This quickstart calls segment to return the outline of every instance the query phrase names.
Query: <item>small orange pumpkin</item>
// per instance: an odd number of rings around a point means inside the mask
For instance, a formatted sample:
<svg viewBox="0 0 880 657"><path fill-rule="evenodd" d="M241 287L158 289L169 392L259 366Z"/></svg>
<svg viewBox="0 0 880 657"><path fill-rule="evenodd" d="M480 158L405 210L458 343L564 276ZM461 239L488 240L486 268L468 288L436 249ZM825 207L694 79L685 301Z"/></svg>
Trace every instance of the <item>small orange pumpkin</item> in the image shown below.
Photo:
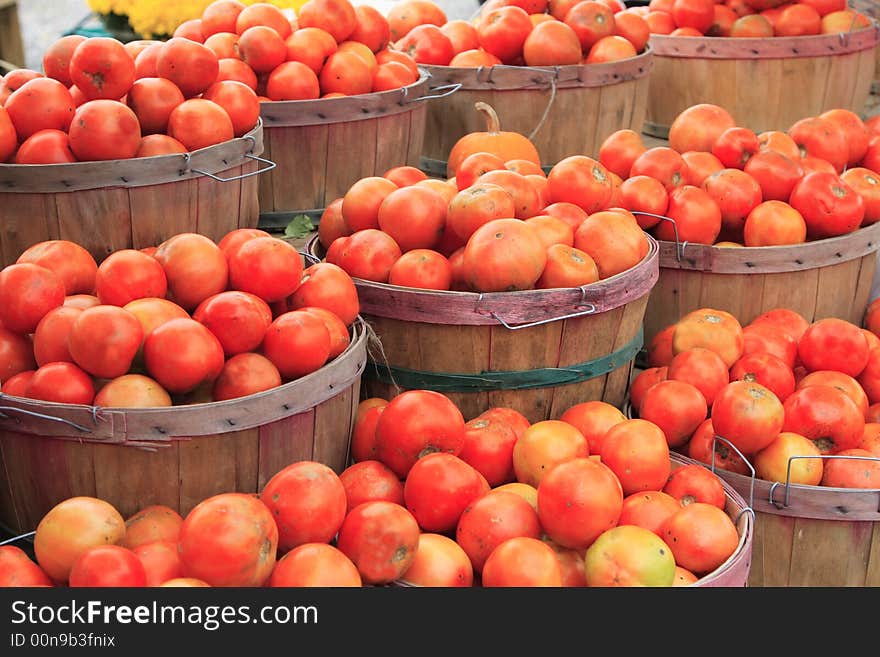
<svg viewBox="0 0 880 657"><path fill-rule="evenodd" d="M475 103L475 108L486 116L487 128L485 132L473 132L463 136L454 144L448 157L447 166L447 178L453 177L460 163L469 155L479 152L487 152L498 156L504 162L512 160L527 160L540 166L541 162L539 154L533 143L525 136L517 132L502 131L497 113L489 104L479 101Z"/></svg>

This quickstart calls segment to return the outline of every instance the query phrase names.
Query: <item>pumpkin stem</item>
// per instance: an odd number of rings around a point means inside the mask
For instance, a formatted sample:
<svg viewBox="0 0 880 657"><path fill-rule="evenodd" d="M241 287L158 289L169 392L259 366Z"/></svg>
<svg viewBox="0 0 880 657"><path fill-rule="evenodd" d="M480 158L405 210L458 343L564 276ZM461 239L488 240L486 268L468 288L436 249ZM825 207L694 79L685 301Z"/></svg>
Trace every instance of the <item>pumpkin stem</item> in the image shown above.
<svg viewBox="0 0 880 657"><path fill-rule="evenodd" d="M485 115L487 128L486 132L493 134L500 132L500 122L497 114L493 107L486 103L478 100L475 104L475 108Z"/></svg>

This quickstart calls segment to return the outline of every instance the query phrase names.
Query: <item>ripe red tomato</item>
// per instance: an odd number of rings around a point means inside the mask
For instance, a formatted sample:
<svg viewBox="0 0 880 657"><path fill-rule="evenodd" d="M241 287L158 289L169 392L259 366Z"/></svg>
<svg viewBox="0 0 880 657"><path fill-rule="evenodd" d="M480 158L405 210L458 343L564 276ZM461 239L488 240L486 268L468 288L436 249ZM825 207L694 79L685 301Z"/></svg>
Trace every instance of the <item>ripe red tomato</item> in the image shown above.
<svg viewBox="0 0 880 657"><path fill-rule="evenodd" d="M419 537L418 546L414 560L403 576L403 581L414 586L431 587L469 587L473 585L473 567L466 553L457 543L447 536L433 533L422 533Z"/></svg>
<svg viewBox="0 0 880 657"><path fill-rule="evenodd" d="M336 536L346 515L347 503L345 489L338 475L326 465L312 461L301 461L292 464L279 471L264 486L260 498L272 514L278 527L278 547L283 553L305 543L328 543Z"/></svg>
<svg viewBox="0 0 880 657"><path fill-rule="evenodd" d="M65 306L60 306L48 312L38 324L33 336L33 354L39 366L54 362L74 362L68 347L68 335L71 327L76 318L81 314L82 309Z"/></svg>
<svg viewBox="0 0 880 657"><path fill-rule="evenodd" d="M476 572L481 572L488 558L495 548L510 538L519 537L540 538L541 528L537 511L521 496L511 492L497 490L479 497L466 507L462 513L456 528L455 539L468 556Z"/></svg>
<svg viewBox="0 0 880 657"><path fill-rule="evenodd" d="M465 424L461 411L443 394L427 390L410 390L397 395L385 408L379 419L376 429L376 445L378 458L400 477L404 479L419 458L433 452L447 452L457 456L464 446Z"/></svg>
<svg viewBox="0 0 880 657"><path fill-rule="evenodd" d="M192 98L205 91L215 82L219 69L217 54L203 44L181 37L172 37L161 46L156 59L156 70L159 77L165 78L176 84L186 98Z"/></svg>
<svg viewBox="0 0 880 657"><path fill-rule="evenodd" d="M701 465L687 464L679 467L672 471L661 490L676 499L684 506L696 502L700 502L710 504L724 511L726 503L726 494L718 476Z"/></svg>
<svg viewBox="0 0 880 657"><path fill-rule="evenodd" d="M227 260L220 248L210 238L194 233L180 233L168 239L160 245L153 256L159 261L165 271L168 282L168 297L187 310L193 310L204 300L227 289L228 277L228 267Z"/></svg>
<svg viewBox="0 0 880 657"><path fill-rule="evenodd" d="M838 318L830 317L815 322L806 329L798 343L798 355L808 371L829 370L842 372L852 377L858 377L868 363L869 353L868 343L858 326Z"/></svg>
<svg viewBox="0 0 880 657"><path fill-rule="evenodd" d="M0 382L4 393L12 394L8 387L10 379L20 373L33 370L37 367L34 357L34 348L29 339L24 335L20 335L0 326Z"/></svg>
<svg viewBox="0 0 880 657"><path fill-rule="evenodd" d="M123 307L134 299L144 298L163 298L167 291L167 279L161 264L154 258L134 249L121 249L110 254L98 267L96 277L96 293L101 303Z"/></svg>
<svg viewBox="0 0 880 657"><path fill-rule="evenodd" d="M264 338L263 351L266 356L278 369L284 379L294 379L304 376L321 368L328 360L331 346L329 330L321 319L307 312L299 310L284 313L277 317L268 328Z"/></svg>
<svg viewBox="0 0 880 657"><path fill-rule="evenodd" d="M247 396L277 387L282 384L282 379L279 371L270 360L260 354L251 352L245 352L233 356L226 361L220 374L214 382L212 389L212 400L219 401Z"/></svg>
<svg viewBox="0 0 880 657"><path fill-rule="evenodd" d="M26 262L42 266L55 272L62 280L66 295L91 294L94 290L95 279L97 268L94 258L85 248L69 240L49 240L35 244L24 251L19 257L17 262L22 263Z"/></svg>
<svg viewBox="0 0 880 657"><path fill-rule="evenodd" d="M229 269L229 285L231 289L247 292L259 297L269 303L279 301L293 294L300 284L303 272L302 258L293 245L275 237L258 237L246 241L236 248L226 252Z"/></svg>
<svg viewBox="0 0 880 657"><path fill-rule="evenodd" d="M446 453L432 453L418 459L407 475L404 487L404 495L405 505L417 520L422 531L444 533L454 530L464 509L474 500L489 492L490 487L485 478L474 468L456 456Z"/></svg>
<svg viewBox="0 0 880 657"><path fill-rule="evenodd" d="M147 371L163 388L173 393L185 393L193 390L203 383L216 380L222 370L224 363L223 348L216 336L205 326L193 319L176 318L163 323L152 331L143 342L144 359Z"/></svg>
<svg viewBox="0 0 880 657"><path fill-rule="evenodd" d="M181 526L178 546L185 576L200 579L212 586L255 587L262 586L268 579L275 565L279 533L271 512L256 496L240 493L224 493L210 497L196 505L185 518Z"/></svg>
<svg viewBox="0 0 880 657"><path fill-rule="evenodd" d="M134 61L120 41L107 37L91 37L81 42L75 49L70 57L69 72L71 80L88 100L100 99L118 100L127 93L135 79L135 68Z"/></svg>
<svg viewBox="0 0 880 657"><path fill-rule="evenodd" d="M0 549L0 587L52 587L53 583L46 573L34 562L28 556L21 548L13 545L2 545Z"/></svg>
<svg viewBox="0 0 880 657"><path fill-rule="evenodd" d="M6 162L15 152L18 145L18 139L16 131L7 111L3 106L4 97L3 92L2 81L0 81L0 162Z"/></svg>
<svg viewBox="0 0 880 657"><path fill-rule="evenodd" d="M666 437L659 427L645 420L631 419L614 425L603 437L599 454L602 463L609 467L615 474L620 482L625 496L636 492L661 489L666 482L670 472L669 447Z"/></svg>
<svg viewBox="0 0 880 657"><path fill-rule="evenodd" d="M171 81L165 78L155 77L149 77L136 80L126 96L126 103L134 112L140 122L142 135L146 135L166 132L170 115L173 109L185 101L184 96L180 89Z"/></svg>
<svg viewBox="0 0 880 657"><path fill-rule="evenodd" d="M489 556L483 568L481 582L483 587L562 587L562 573L560 564L555 551L546 542L530 537L515 537L508 540L498 546Z"/></svg>
<svg viewBox="0 0 880 657"><path fill-rule="evenodd" d="M824 172L813 172L806 175L794 185L789 201L790 205L801 214L806 222L808 234L811 238L824 238L846 234L858 229L864 219L865 209L864 199L836 174Z"/></svg>
<svg viewBox="0 0 880 657"><path fill-rule="evenodd" d="M497 417L486 417L480 416L466 423L464 444L459 456L465 462L472 466L485 477L489 485L493 487L515 481L515 474L513 464L513 450L518 437L514 429L507 423Z"/></svg>
<svg viewBox="0 0 880 657"><path fill-rule="evenodd" d="M604 531L616 525L622 508L623 492L620 482L612 470L602 463L589 458L577 458L556 466L544 477L538 487L538 515L545 533L558 544L575 549L586 549Z"/></svg>
<svg viewBox="0 0 880 657"><path fill-rule="evenodd" d="M268 582L269 587L362 587L361 576L353 562L337 548L323 543L308 543L296 547L278 560Z"/></svg>
<svg viewBox="0 0 880 657"><path fill-rule="evenodd" d="M146 577L146 586L151 587L159 586L169 580L183 576L183 570L178 551L176 541L156 541L137 546L131 550L139 559L144 569Z"/></svg>
<svg viewBox="0 0 880 657"><path fill-rule="evenodd" d="M417 521L407 509L400 505L384 501L371 501L359 505L346 515L337 537L337 546L356 566L365 584L384 584L399 579L414 561L420 533Z"/></svg>
<svg viewBox="0 0 880 657"><path fill-rule="evenodd" d="M262 343L265 333L272 321L272 314L268 305L263 299L247 292L235 291L225 291L210 297L199 304L191 317L197 321L205 325L219 340L227 357L237 354L256 350Z"/></svg>
<svg viewBox="0 0 880 657"><path fill-rule="evenodd" d="M156 542L171 542L176 544L183 519L178 513L169 507L162 505L150 505L139 510L125 520L126 529L124 539L121 544L131 550L141 545Z"/></svg>
<svg viewBox="0 0 880 657"><path fill-rule="evenodd" d="M137 317L120 307L109 305L100 305L85 310L78 316L70 328L68 339L68 346L74 362L95 377L112 379L127 373L143 341L143 328Z"/></svg>
<svg viewBox="0 0 880 657"><path fill-rule="evenodd" d="M51 129L67 131L74 117L75 105L68 89L61 83L51 78L40 77L29 81L11 94L6 101L4 107L15 128L19 140L23 141L40 130Z"/></svg>
<svg viewBox="0 0 880 657"><path fill-rule="evenodd" d="M71 149L79 161L89 161L133 158L140 144L141 136L140 124L136 115L128 106L115 100L98 99L86 102L76 109L69 131L69 140Z"/></svg>
<svg viewBox="0 0 880 657"><path fill-rule="evenodd" d="M101 545L90 548L81 554L71 567L69 579L69 586L73 588L80 587L143 587L147 585L146 572L141 561L135 553L128 549L117 545Z"/></svg>
<svg viewBox="0 0 880 657"><path fill-rule="evenodd" d="M0 271L0 324L8 330L22 334L33 333L39 322L47 312L63 304L65 296L64 285L61 278L48 268L25 262L9 265Z"/></svg>
<svg viewBox="0 0 880 657"><path fill-rule="evenodd" d="M43 69L46 76L57 80L67 87L73 84L70 74L70 61L75 50L79 44L86 40L86 36L73 34L57 38L46 50L42 58Z"/></svg>
<svg viewBox="0 0 880 657"><path fill-rule="evenodd" d="M347 513L363 502L383 500L404 506L404 485L397 476L387 466L376 460L362 460L352 464L341 473L339 477L345 489L347 501Z"/></svg>
<svg viewBox="0 0 880 657"><path fill-rule="evenodd" d="M173 109L168 120L168 134L182 143L190 152L227 141L234 137L235 131L231 118L224 108L212 101L201 98L192 98L185 101Z"/></svg>
<svg viewBox="0 0 880 657"><path fill-rule="evenodd" d="M25 396L31 399L62 403L91 405L95 395L94 383L88 373L73 363L67 362L51 362L38 368L28 382L25 392Z"/></svg>
<svg viewBox="0 0 880 657"><path fill-rule="evenodd" d="M43 129L33 134L22 143L15 155L14 163L19 164L55 164L76 162L76 157L70 147L69 137L66 132L55 129Z"/></svg>

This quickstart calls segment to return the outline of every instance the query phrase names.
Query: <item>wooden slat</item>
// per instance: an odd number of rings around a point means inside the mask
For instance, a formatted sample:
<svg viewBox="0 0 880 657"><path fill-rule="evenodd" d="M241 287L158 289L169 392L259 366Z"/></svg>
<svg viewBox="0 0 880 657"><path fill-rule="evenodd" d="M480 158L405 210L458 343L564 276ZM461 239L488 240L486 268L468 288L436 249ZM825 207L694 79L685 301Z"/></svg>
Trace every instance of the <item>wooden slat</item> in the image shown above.
<svg viewBox="0 0 880 657"><path fill-rule="evenodd" d="M183 515L187 514L196 504L216 494L235 491L237 481L235 460L236 456L235 434L223 434L208 438L202 438L178 442L179 466L179 512Z"/></svg>
<svg viewBox="0 0 880 657"><path fill-rule="evenodd" d="M0 523L10 530L20 533L27 531L24 527L16 505L11 483L12 477L9 470L8 461L4 453L6 446L6 441L0 435Z"/></svg>
<svg viewBox="0 0 880 657"><path fill-rule="evenodd" d="M642 299L632 302L625 307L613 348L616 352L635 338L642 325L649 295L645 295ZM607 376L605 389L602 400L622 409L626 400L632 371L634 364L634 358L627 363L611 372Z"/></svg>
<svg viewBox="0 0 880 657"><path fill-rule="evenodd" d="M559 362L559 347L561 339L563 322L558 321L539 326L515 331L500 327L491 327L489 359L489 369L495 371L499 370L510 371L528 370L549 367L557 367ZM552 387L521 390L497 390L488 392L491 406L511 407L523 414L533 423L547 418L550 412L553 395Z"/></svg>
<svg viewBox="0 0 880 657"><path fill-rule="evenodd" d="M853 297L861 266L861 259L855 259L837 265L820 268L818 272L818 285L819 293L817 297L815 319L830 317L849 318L854 311L853 305Z"/></svg>
<svg viewBox="0 0 880 657"><path fill-rule="evenodd" d="M428 112L428 108L424 103L420 106L415 108L409 115L409 133L407 149L407 154L405 164L417 167L420 165L421 157L424 150L425 135ZM429 101L432 102L441 102L439 101Z"/></svg>
<svg viewBox="0 0 880 657"><path fill-rule="evenodd" d="M749 586L778 587L788 586L792 565L792 545L795 529L796 518L784 516L774 516L758 513L757 518L753 558L753 562L759 562L759 566L753 566L749 581Z"/></svg>
<svg viewBox="0 0 880 657"><path fill-rule="evenodd" d="M259 221L260 210L259 199L259 191L260 179L266 176L268 172L245 178L240 181L240 201L237 228L257 228ZM253 161L241 166L242 173L250 173L267 166Z"/></svg>
<svg viewBox="0 0 880 657"><path fill-rule="evenodd" d="M60 238L75 242L85 247L99 263L114 251L131 247L132 241L130 210L127 190L122 188L108 188L55 194Z"/></svg>
<svg viewBox="0 0 880 657"><path fill-rule="evenodd" d="M330 168L336 160L331 163L328 148L329 126L316 126L267 128L266 134L276 168L260 177L271 180L272 197L268 199L261 195L260 202L261 212L273 207L275 211L290 211L302 209L322 208L328 200L325 193L326 177ZM266 187L261 187L261 194L267 192Z"/></svg>
<svg viewBox="0 0 880 657"><path fill-rule="evenodd" d="M765 309L781 307L794 310L810 321L815 317L818 289L818 268L804 272L779 273L765 276L763 297Z"/></svg>
<svg viewBox="0 0 880 657"><path fill-rule="evenodd" d="M274 199L274 184L277 179L280 185L280 179L277 175L278 169L276 165L276 169L258 177L258 211L263 212L272 212L276 211ZM277 128L264 129L264 148L262 157L276 163L277 166L277 161L273 154L272 146L275 135L279 135L283 128Z"/></svg>
<svg viewBox="0 0 880 657"><path fill-rule="evenodd" d="M851 522L797 518L792 547L791 568L788 586L832 586L861 587L865 585L865 576L873 526L872 522Z"/></svg>
<svg viewBox="0 0 880 657"><path fill-rule="evenodd" d="M259 446L260 428L255 428L230 434L235 450L236 485L235 490L242 492L259 492Z"/></svg>
<svg viewBox="0 0 880 657"><path fill-rule="evenodd" d="M198 199L197 232L217 242L230 231L238 228L238 215L240 207L241 184L239 180L233 180L226 182L220 182L205 176L198 180ZM241 167L236 167L220 172L219 177L224 178L232 178L241 174Z"/></svg>
<svg viewBox="0 0 880 657"><path fill-rule="evenodd" d="M340 390L337 395L314 408L315 413L313 445L313 460L327 465L337 473L341 474L345 467L349 450L351 421L352 398L359 396L359 386L355 385Z"/></svg>
<svg viewBox="0 0 880 657"><path fill-rule="evenodd" d="M377 130L376 121L369 120L334 124L329 126L327 147L328 163L325 181L325 203L343 196L353 184L363 177L360 171L374 172L375 168Z"/></svg>
<svg viewBox="0 0 880 657"><path fill-rule="evenodd" d="M830 55L838 55L871 48L877 43L877 30L873 27L867 27L845 34L843 39L839 33L794 37L777 37L770 39L757 37L747 38L684 37L653 34L650 42L656 55L674 58L756 59L772 59L781 58L794 59Z"/></svg>
<svg viewBox="0 0 880 657"><path fill-rule="evenodd" d="M198 228L197 181L182 181L181 182L133 188L128 190L128 198L131 215L132 248L140 249L145 247L156 246L175 234L197 232Z"/></svg>
<svg viewBox="0 0 880 657"><path fill-rule="evenodd" d="M875 587L880 586L880 525L874 522L871 544L866 572L865 583L865 587Z"/></svg>
<svg viewBox="0 0 880 657"><path fill-rule="evenodd" d="M179 479L178 450L176 443L152 452L115 445L94 445L94 464L95 490L98 497L111 503L125 518L149 505L164 505L179 511L178 483Z"/></svg>
<svg viewBox="0 0 880 657"><path fill-rule="evenodd" d="M259 434L259 463L258 480L259 490L263 489L268 481L278 472L291 463L313 459L313 439L315 427L315 413L313 409L260 427Z"/></svg>
<svg viewBox="0 0 880 657"><path fill-rule="evenodd" d="M763 60L743 59L737 61L736 74L737 102L735 107L731 108L738 125L746 125L753 126L761 131L785 124L785 119L782 114L784 107L790 104L790 98L784 97L786 90L782 88L783 60L777 59ZM761 84L755 84L753 80L762 80Z"/></svg>
<svg viewBox="0 0 880 657"><path fill-rule="evenodd" d="M876 254L870 254L861 258L861 265L858 276L858 279L854 287L853 301L850 309L849 316L845 318L860 326L863 324L864 316L866 310L870 302L870 298L877 262L877 258Z"/></svg>
<svg viewBox="0 0 880 657"><path fill-rule="evenodd" d="M410 121L400 115L375 119L376 131L375 175L381 175L390 168L406 164L408 156L410 132Z"/></svg>
<svg viewBox="0 0 880 657"><path fill-rule="evenodd" d="M24 532L33 530L45 514L54 506L65 499L76 495L96 496L93 456L93 445L76 443L60 440L43 440L27 434L7 432L0 434L7 471L10 476L10 488L17 507L19 520L22 524L18 529Z"/></svg>
<svg viewBox="0 0 880 657"><path fill-rule="evenodd" d="M36 243L50 239L55 239L59 237L58 218L54 194L0 194L0 257L0 266L12 265L24 250Z"/></svg>

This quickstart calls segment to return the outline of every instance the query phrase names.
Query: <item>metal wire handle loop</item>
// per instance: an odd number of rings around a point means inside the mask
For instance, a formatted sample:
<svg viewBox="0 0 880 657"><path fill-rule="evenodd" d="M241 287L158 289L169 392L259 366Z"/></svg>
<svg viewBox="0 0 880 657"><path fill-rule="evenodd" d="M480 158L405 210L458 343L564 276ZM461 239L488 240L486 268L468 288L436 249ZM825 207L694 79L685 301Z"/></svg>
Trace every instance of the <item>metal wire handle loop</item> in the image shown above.
<svg viewBox="0 0 880 657"><path fill-rule="evenodd" d="M430 90L432 92L442 92L438 93L427 94L411 100L410 102L416 102L429 100L440 99L447 97L458 91L463 86L462 83L451 83L453 84L443 85Z"/></svg>
<svg viewBox="0 0 880 657"><path fill-rule="evenodd" d="M676 221L673 218L662 215L635 210L630 212L635 215L642 215L649 216L672 223L676 247L676 258L679 263L684 256L684 251L689 241L680 242Z"/></svg>
<svg viewBox="0 0 880 657"><path fill-rule="evenodd" d="M738 514L735 522L739 520L743 513L747 512L751 514L753 521L755 520L754 503L754 493L756 478L756 470L742 452L728 440L717 434L713 436L712 450L711 471L715 473L715 452L717 441L721 441L730 448L740 457L751 472L748 506Z"/></svg>
<svg viewBox="0 0 880 657"><path fill-rule="evenodd" d="M579 311L561 316L554 317L518 325L512 325L508 323L494 312L490 312L490 316L506 328L510 330L518 330L537 326L562 320L569 319L595 314L597 310L596 306L589 302L585 310Z"/></svg>
<svg viewBox="0 0 880 657"><path fill-rule="evenodd" d="M781 510L789 506L790 502L791 482L791 470L792 462L797 459L818 459L822 460L829 459L857 460L880 461L880 457L851 455L840 455L822 454L820 455L796 455L788 458L786 476L784 501L781 505L774 500L774 491L782 482L774 482L769 491L769 503L773 505L776 509Z"/></svg>
<svg viewBox="0 0 880 657"><path fill-rule="evenodd" d="M8 545L26 539L35 535L36 531L33 531L17 536L12 537L6 540L0 541L0 546Z"/></svg>
<svg viewBox="0 0 880 657"><path fill-rule="evenodd" d="M21 413L33 417L50 421L57 422L67 425L85 433L92 433L92 430L69 420L59 417L40 413L16 407L4 406L0 406L0 420L7 419L16 419L2 412L3 411Z"/></svg>

